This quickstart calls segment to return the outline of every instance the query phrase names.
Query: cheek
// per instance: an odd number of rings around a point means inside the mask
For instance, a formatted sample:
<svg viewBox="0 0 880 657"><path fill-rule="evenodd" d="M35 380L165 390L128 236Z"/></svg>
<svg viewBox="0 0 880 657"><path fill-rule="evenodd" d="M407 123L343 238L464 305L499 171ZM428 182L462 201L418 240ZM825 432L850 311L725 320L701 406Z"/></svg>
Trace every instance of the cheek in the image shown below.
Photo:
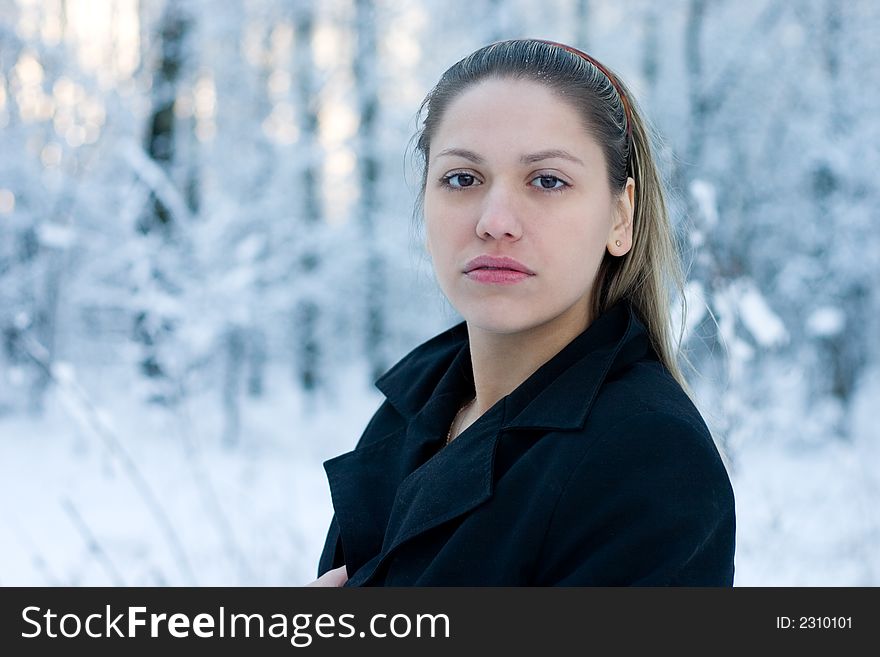
<svg viewBox="0 0 880 657"><path fill-rule="evenodd" d="M432 254L437 252L438 249L442 249L443 245L443 236L438 233L438 228L441 224L434 215L430 214L426 210L424 217L424 225L426 241Z"/></svg>
<svg viewBox="0 0 880 657"><path fill-rule="evenodd" d="M580 221L568 223L569 230L559 232L553 236L552 243L547 243L542 247L542 252L557 254L551 261L562 276L573 283L580 284L591 281L605 253L607 229L600 221L585 221L582 217Z"/></svg>
<svg viewBox="0 0 880 657"><path fill-rule="evenodd" d="M426 247L432 255L435 250L437 241L435 233L436 227L438 223L435 210L435 205L430 201L430 197L426 194L424 199L422 216Z"/></svg>
<svg viewBox="0 0 880 657"><path fill-rule="evenodd" d="M426 191L423 203L423 214L426 233L432 241L436 241L440 236L438 233L439 227L449 224L447 216L448 212L441 200L437 197L436 192Z"/></svg>
<svg viewBox="0 0 880 657"><path fill-rule="evenodd" d="M473 227L464 217L448 204L430 204L426 196L424 211L424 221L426 241L429 245L430 251L435 257L443 254L448 257L452 253L467 246L469 238L474 236ZM443 265L439 261L436 265Z"/></svg>
<svg viewBox="0 0 880 657"><path fill-rule="evenodd" d="M454 242L454 237L447 222L443 221L443 217L429 216L426 212L425 224L426 245L433 269L438 276L445 277L448 269L452 266L457 248Z"/></svg>

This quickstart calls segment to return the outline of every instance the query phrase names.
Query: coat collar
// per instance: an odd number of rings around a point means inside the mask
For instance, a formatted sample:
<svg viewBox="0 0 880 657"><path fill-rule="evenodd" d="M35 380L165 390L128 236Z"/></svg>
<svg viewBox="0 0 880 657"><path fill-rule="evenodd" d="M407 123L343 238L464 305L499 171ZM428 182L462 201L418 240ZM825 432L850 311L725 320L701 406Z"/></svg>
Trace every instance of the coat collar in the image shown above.
<svg viewBox="0 0 880 657"><path fill-rule="evenodd" d="M630 303L623 300L598 317L590 326L535 372L506 398L503 428L540 428L554 430L574 430L583 428L596 394L612 366L625 364L646 353L648 346L647 334ZM458 403L473 397L474 387L466 322L461 322L416 348L376 381L376 386L401 415L408 420L416 416L433 396L453 396ZM585 403L573 405L570 401L574 391Z"/></svg>
<svg viewBox="0 0 880 657"><path fill-rule="evenodd" d="M461 322L417 347L375 382L404 421L395 428L381 427L390 433L378 439L369 439L356 449L324 462L346 561L351 577L346 586L369 584L380 567L401 544L482 504L493 495L495 453L501 435L520 429L571 431L583 428L599 389L611 372L645 356L650 350L647 333L628 302L620 302L598 318L584 331L507 396L500 400L446 448L440 449L450 422L459 405L474 394L466 323Z"/></svg>

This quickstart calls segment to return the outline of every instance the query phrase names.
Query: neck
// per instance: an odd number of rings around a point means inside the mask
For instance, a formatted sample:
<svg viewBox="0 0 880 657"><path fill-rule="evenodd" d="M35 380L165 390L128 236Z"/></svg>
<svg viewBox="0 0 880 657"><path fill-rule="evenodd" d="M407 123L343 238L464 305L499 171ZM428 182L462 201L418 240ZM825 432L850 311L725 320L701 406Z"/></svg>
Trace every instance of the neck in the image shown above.
<svg viewBox="0 0 880 657"><path fill-rule="evenodd" d="M501 333L485 330L468 322L470 351L477 401L469 408L462 424L462 430L501 399L514 390L545 363L558 353L588 326L592 320L589 310L579 303L549 322L514 333Z"/></svg>

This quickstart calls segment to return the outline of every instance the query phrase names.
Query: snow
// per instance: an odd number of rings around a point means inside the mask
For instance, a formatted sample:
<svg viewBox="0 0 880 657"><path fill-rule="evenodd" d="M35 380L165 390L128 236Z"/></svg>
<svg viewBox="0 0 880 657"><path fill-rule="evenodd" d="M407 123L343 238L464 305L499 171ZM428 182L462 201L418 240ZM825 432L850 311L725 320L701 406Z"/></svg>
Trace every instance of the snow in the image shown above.
<svg viewBox="0 0 880 657"><path fill-rule="evenodd" d="M876 473L850 444L832 443L805 450L773 444L753 447L739 454L739 475L733 480L737 509L737 544L735 586L863 586L880 584L880 559L877 548L880 531L880 509L877 505L878 494Z"/></svg>
<svg viewBox="0 0 880 657"><path fill-rule="evenodd" d="M68 248L74 243L76 236L75 232L69 226L47 223L43 223L38 228L38 236L41 244L50 247L61 249Z"/></svg>
<svg viewBox="0 0 880 657"><path fill-rule="evenodd" d="M789 338L783 323L771 309L767 302L758 290L750 285L740 292L739 308L740 316L744 324L759 345L766 347L774 347L785 343Z"/></svg>
<svg viewBox="0 0 880 657"><path fill-rule="evenodd" d="M807 319L807 329L811 335L819 337L829 337L838 334L844 329L845 323L845 316L842 310L838 308L829 306L824 306L814 310Z"/></svg>
<svg viewBox="0 0 880 657"><path fill-rule="evenodd" d="M704 219L708 228L714 227L719 221L718 215L716 193L714 185L708 181L696 179L691 184L690 191L700 210L701 215Z"/></svg>
<svg viewBox="0 0 880 657"><path fill-rule="evenodd" d="M43 417L0 417L0 488L3 556L0 577L1 585L298 585L313 580L333 508L321 462L352 447L378 404L379 391L360 390L353 382L363 378L364 372L351 367L334 398L308 402L291 389L246 408L243 444L234 449L224 449L217 438L216 399L198 398L176 411L143 407L119 380L92 379L102 431L110 431L137 469L171 527L185 555L182 561L113 443L101 439L80 403L63 402L57 390L51 394ZM310 412L302 412L306 404L316 405Z"/></svg>

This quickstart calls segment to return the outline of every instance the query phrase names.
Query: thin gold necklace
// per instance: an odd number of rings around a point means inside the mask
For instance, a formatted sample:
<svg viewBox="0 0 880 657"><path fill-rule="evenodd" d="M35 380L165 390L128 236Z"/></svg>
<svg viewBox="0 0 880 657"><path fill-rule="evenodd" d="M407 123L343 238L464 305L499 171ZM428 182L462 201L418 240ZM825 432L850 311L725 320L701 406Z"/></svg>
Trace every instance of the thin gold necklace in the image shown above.
<svg viewBox="0 0 880 657"><path fill-rule="evenodd" d="M456 427L459 418L465 410L469 408L475 401L477 397L473 397L475 398L465 404L461 407L459 409L454 417L447 434L445 445L449 445L453 438L453 431Z"/></svg>

